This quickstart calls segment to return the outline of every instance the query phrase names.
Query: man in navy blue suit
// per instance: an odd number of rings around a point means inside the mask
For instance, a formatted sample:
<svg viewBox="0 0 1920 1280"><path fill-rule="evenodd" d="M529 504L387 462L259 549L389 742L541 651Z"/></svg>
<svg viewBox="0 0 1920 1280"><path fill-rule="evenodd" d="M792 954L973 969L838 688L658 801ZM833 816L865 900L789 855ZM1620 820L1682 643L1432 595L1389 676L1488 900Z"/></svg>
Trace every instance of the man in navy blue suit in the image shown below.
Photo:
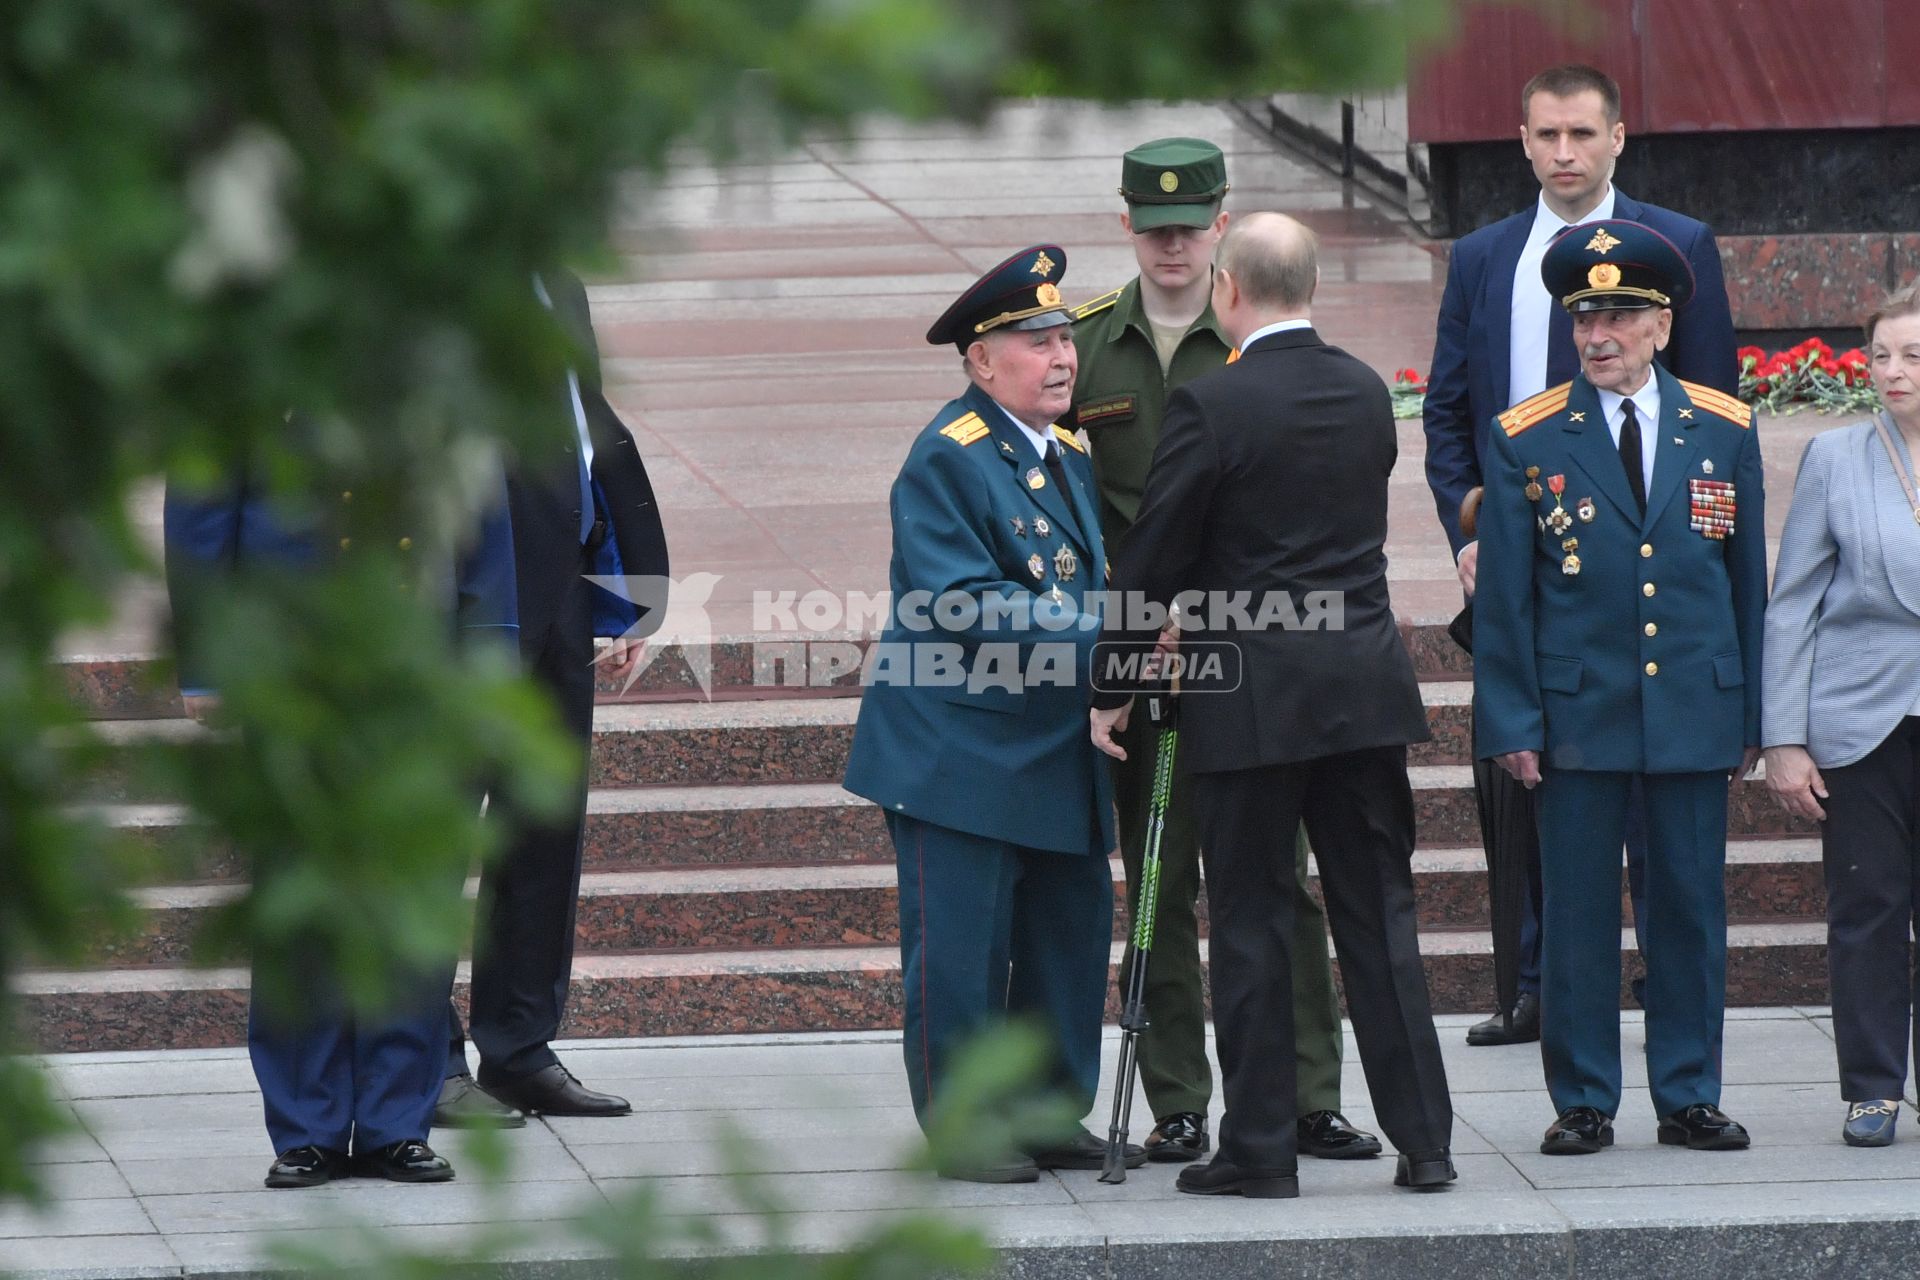
<svg viewBox="0 0 1920 1280"><path fill-rule="evenodd" d="M264 1181L268 1188L313 1187L355 1171L402 1182L443 1182L455 1177L451 1165L426 1144L444 1077L446 1004L453 977L453 955L436 971L396 976L403 989L420 993L384 1015L353 1014L323 975L305 978L299 1011L251 1008L247 1041L276 1157ZM217 490L191 493L169 483L164 508L167 583L177 629L181 691L189 714L198 721L213 712L219 696L203 657L207 606L245 576L313 567L350 548L342 515L353 494L308 510L274 500L260 468L241 467ZM455 564L447 567L446 607L464 634L493 634L510 644L518 629L512 530L504 484Z"/></svg>
<svg viewBox="0 0 1920 1280"><path fill-rule="evenodd" d="M1616 217L1654 228L1681 250L1697 283L1692 303L1674 313L1670 342L1659 360L1675 376L1734 395L1739 382L1733 328L1718 249L1709 227L1695 219L1632 199L1611 184L1614 163L1626 145L1619 87L1608 75L1587 65L1564 65L1542 71L1523 89L1523 147L1542 188L1536 205L1461 238L1452 248L1424 411L1428 480L1469 602L1474 595L1479 546L1460 529L1461 502L1482 483L1489 431L1497 415L1544 390L1570 381L1580 372L1570 316L1548 296L1539 269L1548 243L1569 225ZM1521 928L1519 1001L1468 1031L1469 1044L1519 1043L1538 1039L1540 960L1538 844L1524 851L1529 879ZM1643 806L1635 800L1626 836L1636 931L1644 936L1643 877L1645 834ZM1483 814L1483 830L1495 824Z"/></svg>

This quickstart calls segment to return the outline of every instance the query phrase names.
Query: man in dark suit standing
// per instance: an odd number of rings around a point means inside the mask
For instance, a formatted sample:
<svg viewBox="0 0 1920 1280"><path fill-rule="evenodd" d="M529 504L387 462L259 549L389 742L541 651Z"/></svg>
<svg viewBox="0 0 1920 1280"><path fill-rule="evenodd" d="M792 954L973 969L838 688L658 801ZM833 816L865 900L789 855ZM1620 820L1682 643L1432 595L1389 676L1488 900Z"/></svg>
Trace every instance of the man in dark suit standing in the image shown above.
<svg viewBox="0 0 1920 1280"><path fill-rule="evenodd" d="M1177 1186L1195 1194L1298 1195L1293 989L1291 835L1303 819L1316 855L1358 1047L1381 1128L1400 1151L1396 1184L1430 1188L1452 1180L1450 1101L1419 951L1410 865L1414 828L1406 746L1429 737L1422 700L1389 604L1384 558L1388 481L1398 451L1388 392L1376 373L1315 335L1308 312L1318 275L1313 234L1291 218L1259 212L1231 225L1216 256L1213 309L1243 358L1172 392L1139 514L1113 575L1120 614L1108 613L1110 639L1151 643L1153 609L1182 604L1180 647L1194 655L1211 639L1237 648L1239 671L1183 694L1181 760L1192 775L1210 913L1210 972L1226 1109L1215 1159L1183 1170ZM1096 746L1120 759L1113 736L1129 719L1125 690L1097 692L1091 727Z"/></svg>
<svg viewBox="0 0 1920 1280"><path fill-rule="evenodd" d="M1569 225L1617 217L1652 227L1681 249L1698 284L1692 303L1674 315L1671 340L1660 361L1674 375L1734 395L1739 384L1733 328L1717 244L1702 222L1632 199L1611 184L1614 163L1626 145L1619 87L1608 75L1590 66L1566 65L1543 70L1523 88L1523 147L1542 188L1537 204L1458 240L1450 255L1424 412L1428 479L1466 597L1473 598L1479 545L1460 529L1461 503L1482 481L1488 431L1496 415L1546 389L1571 381L1580 370L1569 316L1550 299L1541 281L1540 266L1548 241ZM1538 846L1524 849L1530 891L1522 897L1519 1002L1468 1031L1470 1045L1527 1042L1539 1037L1540 942ZM1626 840L1636 931L1643 933L1644 805L1632 802ZM1530 813L1512 829L1532 829L1531 799L1519 797Z"/></svg>
<svg viewBox="0 0 1920 1280"><path fill-rule="evenodd" d="M352 1010L331 974L326 949L315 945L313 969L294 975L298 1008L250 1005L247 1042L276 1156L264 1180L268 1188L307 1188L357 1173L403 1182L443 1182L455 1177L452 1165L427 1145L443 1073L444 1006L453 977L454 955L437 965L390 972L395 1004L384 1014ZM265 464L239 465L220 487L202 493L169 481L163 507L166 579L178 638L181 691L188 715L200 722L214 715L221 700L205 655L213 604L250 577L299 573L352 553L351 491L306 508L275 496ZM516 630L511 531L503 485L455 557L420 579L443 587L442 603L464 642L510 641ZM257 884L276 876L281 860L267 855L254 863ZM289 414L290 430L304 430L302 418ZM413 539L404 538L398 548L410 557Z"/></svg>
<svg viewBox="0 0 1920 1280"><path fill-rule="evenodd" d="M468 1072L460 1021L453 1013L447 1075L435 1123L515 1125L521 1111L553 1115L619 1115L631 1110L626 1100L584 1088L561 1064L548 1043L559 1031L571 973L593 715L595 636L613 637L605 662L617 678L633 668L643 647L637 620L659 621L669 560L659 512L635 441L603 395L586 290L574 275L553 271L534 278L533 289L574 346L573 364L555 395L554 428L538 448L517 458L508 475L523 662L536 682L548 692L579 749L575 800L566 818L537 824L499 804L492 813L510 829L503 855L483 872L473 960L471 1034L481 1056L477 1090ZM595 585L586 575L646 580L620 596Z"/></svg>

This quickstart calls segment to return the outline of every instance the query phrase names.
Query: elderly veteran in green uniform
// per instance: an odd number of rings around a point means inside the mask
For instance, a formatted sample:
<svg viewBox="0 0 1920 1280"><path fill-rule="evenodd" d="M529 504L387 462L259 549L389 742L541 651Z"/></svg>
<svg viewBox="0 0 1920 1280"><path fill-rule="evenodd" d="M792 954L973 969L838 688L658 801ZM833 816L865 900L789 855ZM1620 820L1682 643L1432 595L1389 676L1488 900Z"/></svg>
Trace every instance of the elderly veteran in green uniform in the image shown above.
<svg viewBox="0 0 1920 1280"><path fill-rule="evenodd" d="M1091 459L1099 490L1101 531L1113 556L1136 516L1158 439L1165 399L1174 388L1227 362L1232 350L1212 311L1212 253L1230 217L1220 207L1229 187L1222 150L1206 140L1176 137L1150 141L1124 154L1120 192L1128 207L1120 216L1141 272L1133 281L1074 310L1074 338L1080 361L1074 392L1074 417L1091 442ZM1145 1143L1150 1160L1190 1162L1210 1149L1207 1116L1214 1081L1205 1046L1205 1008L1195 905L1199 890L1198 842L1187 782L1176 777L1162 837L1159 906L1145 996L1149 1025L1138 1050L1142 1083L1157 1123ZM1308 847L1303 831L1297 838L1294 956L1299 1151L1327 1158L1372 1157L1381 1150L1378 1138L1353 1128L1340 1113L1342 1044L1340 1007L1327 954L1325 917L1317 901L1306 892ZM1136 910L1154 759L1147 717L1141 716L1119 736L1127 760L1110 760L1132 914ZM1129 946L1121 981L1124 988L1134 955Z"/></svg>
<svg viewBox="0 0 1920 1280"><path fill-rule="evenodd" d="M1015 254L972 285L928 331L929 343L956 347L971 385L919 431L891 491L891 617L870 658L844 786L882 806L897 856L904 1004L904 1052L913 1105L923 1124L940 1108L954 1055L974 1034L1010 1016L1025 1016L1049 1032L1058 1085L1084 1114L1096 1095L1112 932L1112 802L1107 776L1086 733L1092 648L1101 633L1096 604L1107 574L1090 467L1074 435L1054 424L1070 410L1075 361L1071 322L1057 287L1067 259L1060 247L1043 244ZM1106 1145L1081 1127L1069 1141L1035 1133L1018 1148L940 1170L944 1176L991 1182L1034 1182L1040 1169L1099 1169ZM1135 1145L1128 1163L1145 1162Z"/></svg>
<svg viewBox="0 0 1920 1280"><path fill-rule="evenodd" d="M1498 415L1485 475L1475 619L1476 751L1539 792L1543 909L1542 1052L1556 1117L1540 1147L1545 1154L1592 1154L1611 1144L1621 1093L1619 1018L1621 853L1631 786L1639 779L1647 808L1645 1037L1648 1077L1659 1143L1709 1151L1746 1148L1748 1132L1719 1109L1726 964L1724 869L1729 776L1744 776L1759 751L1762 630L1767 591L1761 455L1748 406L1721 392L1676 378L1654 363L1695 283L1685 256L1659 232L1634 221L1606 220L1570 227L1547 247L1541 269L1548 291L1570 311L1583 373Z"/></svg>

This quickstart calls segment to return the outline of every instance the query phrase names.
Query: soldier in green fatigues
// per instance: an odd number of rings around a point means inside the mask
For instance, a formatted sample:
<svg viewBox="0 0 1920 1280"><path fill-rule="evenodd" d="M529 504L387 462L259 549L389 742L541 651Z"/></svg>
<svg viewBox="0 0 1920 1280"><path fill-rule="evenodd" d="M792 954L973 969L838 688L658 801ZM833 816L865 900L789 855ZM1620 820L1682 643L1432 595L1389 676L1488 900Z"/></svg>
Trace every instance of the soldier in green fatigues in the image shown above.
<svg viewBox="0 0 1920 1280"><path fill-rule="evenodd" d="M1102 533L1111 558L1134 521L1157 443L1165 399L1172 389L1227 362L1231 348L1211 311L1211 253L1229 218L1220 208L1228 187L1223 153L1204 139L1168 138L1143 144L1123 157L1121 193L1128 207L1121 217L1141 270L1136 280L1075 310L1074 339L1080 361L1074 389L1075 420L1086 431L1099 492ZM1200 875L1197 839L1184 779L1175 780L1161 845L1160 905L1145 997L1151 1030L1140 1040L1140 1075L1157 1124L1145 1144L1151 1160L1190 1161L1210 1149L1206 1115L1213 1088L1206 1048L1196 909ZM1380 1152L1379 1139L1351 1127L1339 1112L1342 1045L1340 1010L1327 953L1324 914L1306 891L1308 849L1303 831L1297 838L1294 991L1297 1044L1299 1151L1328 1158L1370 1157ZM1126 762L1110 761L1132 912L1136 908L1154 753L1147 717L1138 717L1119 739L1129 753Z"/></svg>

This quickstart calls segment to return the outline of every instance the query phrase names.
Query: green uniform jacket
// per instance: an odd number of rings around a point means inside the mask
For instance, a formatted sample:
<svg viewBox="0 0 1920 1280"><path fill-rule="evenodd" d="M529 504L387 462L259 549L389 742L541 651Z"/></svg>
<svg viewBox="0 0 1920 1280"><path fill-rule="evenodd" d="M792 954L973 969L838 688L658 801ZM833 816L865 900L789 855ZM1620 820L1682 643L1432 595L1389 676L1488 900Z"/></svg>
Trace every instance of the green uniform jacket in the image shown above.
<svg viewBox="0 0 1920 1280"><path fill-rule="evenodd" d="M1100 520L1110 556L1135 519L1158 440L1166 397L1176 387L1225 363L1232 348L1209 307L1190 328L1177 349L1169 373L1163 375L1141 298L1140 282L1137 277L1126 286L1075 309L1074 339L1079 361L1074 393L1075 424L1087 431L1100 499Z"/></svg>

